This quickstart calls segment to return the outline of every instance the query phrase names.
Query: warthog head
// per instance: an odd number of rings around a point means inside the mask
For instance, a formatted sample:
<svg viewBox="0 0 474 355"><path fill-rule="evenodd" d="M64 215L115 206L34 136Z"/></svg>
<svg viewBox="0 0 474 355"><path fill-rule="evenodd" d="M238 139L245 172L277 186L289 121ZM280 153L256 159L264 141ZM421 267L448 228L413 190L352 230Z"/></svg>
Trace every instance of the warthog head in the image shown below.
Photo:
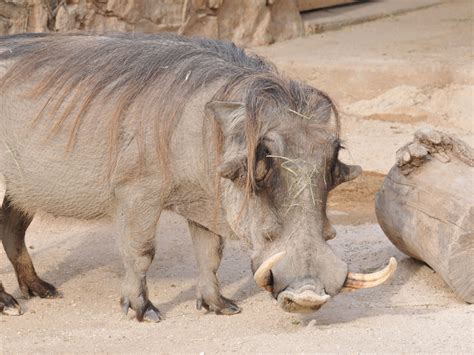
<svg viewBox="0 0 474 355"><path fill-rule="evenodd" d="M338 155L341 145L339 138L339 120L334 106L328 97L315 89L300 85L298 94L280 92L278 84L268 80L247 90L246 103L214 101L208 104L222 131L223 153L218 169L221 177L222 205L228 222L239 238L247 242L252 252L252 267L257 284L272 293L284 310L291 312L304 312L316 310L345 287L350 288L370 287L385 281L394 270L394 258L388 268L376 274L357 274L348 272L348 266L333 251L327 242L336 234L327 217L326 208L329 191L342 183L356 178L361 172L361 167L347 165L338 160ZM291 100L299 102L289 106Z"/></svg>

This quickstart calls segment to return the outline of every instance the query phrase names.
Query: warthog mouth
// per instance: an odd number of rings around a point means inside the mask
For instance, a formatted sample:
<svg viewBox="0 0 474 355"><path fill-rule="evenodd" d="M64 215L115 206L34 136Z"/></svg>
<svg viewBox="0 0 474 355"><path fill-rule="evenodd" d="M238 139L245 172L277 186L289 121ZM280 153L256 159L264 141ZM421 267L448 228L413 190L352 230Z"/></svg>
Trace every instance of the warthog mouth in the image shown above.
<svg viewBox="0 0 474 355"><path fill-rule="evenodd" d="M278 303L283 310L294 313L308 313L316 311L320 309L322 305L326 303L331 297L324 292L318 292L314 285L306 285L295 290L294 288L290 287L287 288L278 294L277 299Z"/></svg>
<svg viewBox="0 0 474 355"><path fill-rule="evenodd" d="M311 312L318 309L331 298L324 291L309 283L295 289L295 286L289 286L278 294L277 299L280 306L285 310L289 312ZM395 272L397 268L397 263L395 258L391 257L387 266L378 271L370 273L362 273L348 272L341 291L345 292L363 288L369 288L377 286L388 280ZM269 292L273 292L273 277L272 268L285 256L286 252L280 252L273 255L262 263L255 273L254 277L255 283Z"/></svg>

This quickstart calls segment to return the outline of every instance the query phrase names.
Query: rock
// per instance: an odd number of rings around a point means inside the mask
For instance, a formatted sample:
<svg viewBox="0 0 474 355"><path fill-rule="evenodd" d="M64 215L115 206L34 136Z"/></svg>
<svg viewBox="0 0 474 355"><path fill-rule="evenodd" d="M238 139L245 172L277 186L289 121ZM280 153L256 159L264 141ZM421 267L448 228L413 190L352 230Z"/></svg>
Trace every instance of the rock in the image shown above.
<svg viewBox="0 0 474 355"><path fill-rule="evenodd" d="M43 32L48 30L49 13L50 13L48 2L44 0L4 0L0 2L0 35L4 35L27 32Z"/></svg>
<svg viewBox="0 0 474 355"><path fill-rule="evenodd" d="M277 0L269 2L265 0L243 0L239 1L209 0L71 0L64 1L52 0L3 0L0 4L0 34L10 34L27 32L59 31L57 32L82 30L93 31L158 33L163 31L230 40L241 46L251 46L262 45L303 35L303 25L295 1Z"/></svg>

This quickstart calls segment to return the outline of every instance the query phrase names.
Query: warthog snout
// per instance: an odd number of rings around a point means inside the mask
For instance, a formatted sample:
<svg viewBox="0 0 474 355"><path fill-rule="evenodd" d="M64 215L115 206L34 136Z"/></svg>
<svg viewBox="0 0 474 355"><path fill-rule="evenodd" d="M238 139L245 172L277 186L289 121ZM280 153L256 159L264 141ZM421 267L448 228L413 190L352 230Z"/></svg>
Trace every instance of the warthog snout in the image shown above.
<svg viewBox="0 0 474 355"><path fill-rule="evenodd" d="M277 295L277 299L278 303L285 311L303 313L316 311L332 297L326 293L320 282L315 282L312 280L305 280L295 285L291 285Z"/></svg>
<svg viewBox="0 0 474 355"><path fill-rule="evenodd" d="M303 280L290 283L289 285L280 289L274 284L275 278L272 269L276 269L278 263L282 261L286 256L286 252L279 252L264 261L256 271L254 275L254 279L259 286L272 293L277 300L279 304L285 311L303 313L312 312L317 310L333 296L341 291L349 291L362 288L369 288L377 286L383 283L393 275L397 267L397 263L394 257L390 258L388 265L379 271L371 273L356 273L345 270L345 277L336 290L329 290L319 278L304 278ZM281 268L279 268L279 272L284 272Z"/></svg>

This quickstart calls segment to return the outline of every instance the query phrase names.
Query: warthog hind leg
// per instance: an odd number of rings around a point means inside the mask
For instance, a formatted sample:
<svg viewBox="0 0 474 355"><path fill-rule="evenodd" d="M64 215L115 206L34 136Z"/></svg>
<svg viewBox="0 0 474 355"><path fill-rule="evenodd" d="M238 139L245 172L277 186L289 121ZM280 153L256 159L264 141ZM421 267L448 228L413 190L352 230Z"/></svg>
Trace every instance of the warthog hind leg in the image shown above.
<svg viewBox="0 0 474 355"><path fill-rule="evenodd" d="M142 321L159 322L162 318L161 314L148 298L148 289L146 279L146 274L153 260L155 252L154 239L158 221L162 208L161 206L157 206L151 193L147 194L138 187L135 194L135 187L130 187L127 191L127 196L124 195L121 201L125 201L118 207L117 214L117 218L119 238L119 245L125 268L125 277L122 286L122 294L120 302L124 313L127 314L129 309L135 310L137 321Z"/></svg>
<svg viewBox="0 0 474 355"><path fill-rule="evenodd" d="M5 292L2 284L0 281L0 314L13 315L21 315L22 311L20 306L18 303L12 296Z"/></svg>
<svg viewBox="0 0 474 355"><path fill-rule="evenodd" d="M28 227L31 222L32 218L25 215L17 209L13 207L6 198L3 203L1 228L2 234L1 238L6 253L15 270L21 292L26 299L32 296L38 296L42 298L53 298L60 295L54 286L40 279L37 275L25 244L25 234Z"/></svg>
<svg viewBox="0 0 474 355"><path fill-rule="evenodd" d="M221 261L223 248L222 238L203 227L193 222L188 221L189 228L192 238L196 257L200 273L197 288L197 308L200 309L203 307L208 311L212 311L218 314L232 315L240 312L240 308L232 301L222 296L219 290L219 283L216 274Z"/></svg>

